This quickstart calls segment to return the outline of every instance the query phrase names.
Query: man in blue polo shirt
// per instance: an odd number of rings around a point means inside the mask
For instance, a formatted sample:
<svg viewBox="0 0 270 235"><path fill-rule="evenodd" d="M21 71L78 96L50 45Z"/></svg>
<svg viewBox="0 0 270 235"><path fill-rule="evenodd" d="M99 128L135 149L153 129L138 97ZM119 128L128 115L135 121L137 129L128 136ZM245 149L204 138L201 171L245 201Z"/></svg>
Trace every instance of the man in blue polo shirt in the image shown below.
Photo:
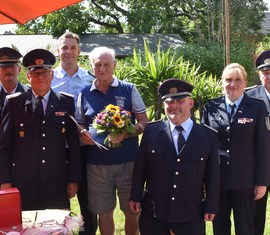
<svg viewBox="0 0 270 235"><path fill-rule="evenodd" d="M114 234L113 212L116 205L116 189L119 198L120 208L124 213L125 217L125 234L130 235L135 235L139 234L138 227L138 215L132 212L129 207L129 200L133 168L133 163L136 152L138 148L138 135L142 133L148 120L146 114L146 108L134 84L118 80L113 74L116 65L115 54L114 50L106 47L96 47L90 54L90 59L94 73L96 78L91 85L82 90L78 98L77 111L76 119L85 127L81 140L88 145L87 164L88 193L89 209L92 213L99 215L99 228L102 234ZM98 148L90 138L87 138L86 134L91 135L92 139L104 145L104 140L107 136L107 133L103 134L98 134L92 126L93 120L99 112L103 110L109 104L116 105L123 108L131 113L132 117L132 121L135 126L136 132L130 136L127 131L115 136L109 135L110 141L114 144L121 143L120 147L112 148L108 146L108 151Z"/></svg>

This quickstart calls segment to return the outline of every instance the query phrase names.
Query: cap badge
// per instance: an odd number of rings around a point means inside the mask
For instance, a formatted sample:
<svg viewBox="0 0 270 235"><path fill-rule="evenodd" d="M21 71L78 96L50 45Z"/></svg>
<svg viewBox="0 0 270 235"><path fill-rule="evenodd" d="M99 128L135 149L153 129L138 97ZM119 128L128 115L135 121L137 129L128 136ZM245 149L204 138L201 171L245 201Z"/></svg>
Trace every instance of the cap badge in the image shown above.
<svg viewBox="0 0 270 235"><path fill-rule="evenodd" d="M36 59L35 62L36 65L40 65L44 64L44 60L42 59Z"/></svg>
<svg viewBox="0 0 270 235"><path fill-rule="evenodd" d="M267 59L265 60L264 61L265 64L270 64L270 59Z"/></svg>
<svg viewBox="0 0 270 235"><path fill-rule="evenodd" d="M169 89L169 92L170 94L177 93L177 88L175 87L173 87Z"/></svg>

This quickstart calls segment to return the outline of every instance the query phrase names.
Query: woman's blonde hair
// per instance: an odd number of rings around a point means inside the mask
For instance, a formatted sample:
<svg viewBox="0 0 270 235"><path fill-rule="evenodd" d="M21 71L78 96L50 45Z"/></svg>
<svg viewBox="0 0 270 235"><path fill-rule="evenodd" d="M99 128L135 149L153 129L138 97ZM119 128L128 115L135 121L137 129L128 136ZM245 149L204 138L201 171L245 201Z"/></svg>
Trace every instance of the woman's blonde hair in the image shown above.
<svg viewBox="0 0 270 235"><path fill-rule="evenodd" d="M224 69L221 77L223 81L224 77L225 72L226 72L231 69L238 70L240 70L243 75L244 78L247 82L247 73L244 67L241 65L237 63L232 63L228 65L224 68Z"/></svg>

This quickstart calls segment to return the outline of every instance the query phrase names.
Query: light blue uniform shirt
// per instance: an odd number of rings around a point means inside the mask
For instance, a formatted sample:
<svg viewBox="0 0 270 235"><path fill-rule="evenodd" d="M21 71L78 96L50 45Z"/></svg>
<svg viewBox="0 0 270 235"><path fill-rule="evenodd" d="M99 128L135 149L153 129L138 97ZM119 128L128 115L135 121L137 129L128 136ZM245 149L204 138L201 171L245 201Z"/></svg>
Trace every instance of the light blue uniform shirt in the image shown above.
<svg viewBox="0 0 270 235"><path fill-rule="evenodd" d="M94 80L94 76L90 75L87 70L82 68L78 67L78 71L71 77L69 76L61 66L60 66L54 69L54 78L52 81L51 87L54 91L59 92L65 92L74 95L74 99L75 105L76 108L78 96L80 92L82 89L90 84L90 82Z"/></svg>
<svg viewBox="0 0 270 235"><path fill-rule="evenodd" d="M187 141L188 138L193 126L193 122L189 117L186 121L181 124L181 125L183 128L183 129L182 133L186 141ZM170 123L170 127L174 144L176 151L177 153L178 151L177 141L178 137L178 132L175 127L176 125L171 122L168 123Z"/></svg>
<svg viewBox="0 0 270 235"><path fill-rule="evenodd" d="M244 96L243 93L237 100L233 102L231 101L230 100L226 95L225 97L225 101L227 109L227 112L230 113L231 111L230 105L235 104L235 108L234 113L238 110L240 104Z"/></svg>

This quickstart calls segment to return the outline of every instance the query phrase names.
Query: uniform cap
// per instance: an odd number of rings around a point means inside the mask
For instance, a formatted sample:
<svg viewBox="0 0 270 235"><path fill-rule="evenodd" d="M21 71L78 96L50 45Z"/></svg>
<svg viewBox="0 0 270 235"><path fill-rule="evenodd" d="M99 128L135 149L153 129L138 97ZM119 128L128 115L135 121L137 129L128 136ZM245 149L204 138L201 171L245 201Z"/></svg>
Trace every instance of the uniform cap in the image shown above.
<svg viewBox="0 0 270 235"><path fill-rule="evenodd" d="M42 49L34 49L26 54L23 58L22 64L29 70L33 70L41 68L50 68L54 65L56 61L55 57L50 51Z"/></svg>
<svg viewBox="0 0 270 235"><path fill-rule="evenodd" d="M3 47L1 48L0 49L0 66L3 65L19 63L20 62L19 59L23 56L18 51L12 48L7 47Z"/></svg>
<svg viewBox="0 0 270 235"><path fill-rule="evenodd" d="M166 80L162 83L158 89L159 94L160 94L162 99L168 101L170 100L181 99L187 96L192 96L192 93L191 93L194 87L194 86L182 80L177 79L173 78L169 78L171 79Z"/></svg>
<svg viewBox="0 0 270 235"><path fill-rule="evenodd" d="M258 55L255 61L256 68L259 70L266 70L270 69L270 50L266 50L264 51Z"/></svg>

